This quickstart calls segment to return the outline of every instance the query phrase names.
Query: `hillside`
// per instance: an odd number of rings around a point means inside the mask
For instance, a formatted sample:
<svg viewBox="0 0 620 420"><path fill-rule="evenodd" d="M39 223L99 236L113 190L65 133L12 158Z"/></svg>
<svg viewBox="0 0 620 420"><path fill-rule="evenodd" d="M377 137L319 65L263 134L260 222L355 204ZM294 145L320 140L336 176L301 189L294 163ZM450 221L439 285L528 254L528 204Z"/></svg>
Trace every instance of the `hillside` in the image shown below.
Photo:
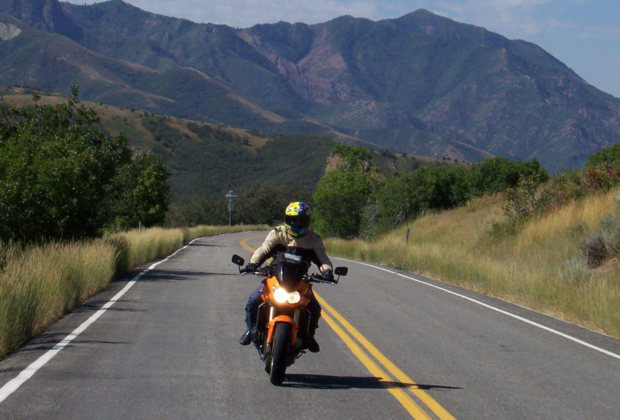
<svg viewBox="0 0 620 420"><path fill-rule="evenodd" d="M0 45L0 83L30 85L66 92L71 82L81 82L85 99L175 116L275 133L303 133L327 135L345 143L364 141L378 148L403 153L477 161L489 155L526 159L537 157L550 172L582 166L588 156L620 138L620 100L597 90L540 47L419 10L403 17L375 22L346 16L316 25L280 23L236 30L224 25L203 24L151 14L119 0L81 6L50 0L0 0L1 23L21 29L21 34L4 39Z"/></svg>
<svg viewBox="0 0 620 420"><path fill-rule="evenodd" d="M454 209L437 213L429 213L407 223L387 234L372 241L330 239L325 242L329 253L346 258L372 262L416 273L516 303L581 325L620 338L620 266L618 262L618 233L620 229L620 191L617 187L607 192L597 192L578 201L572 201L555 211L530 219L514 232L500 235L494 227L509 222L504 210L506 202L502 195L487 196L470 201L467 205ZM587 248L603 237L616 246L615 254L594 266L590 265Z"/></svg>
<svg viewBox="0 0 620 420"><path fill-rule="evenodd" d="M104 104L85 103L95 109L101 120L102 127L112 136L122 132L126 134L131 145L139 149L151 151L162 156L167 167L172 175L170 180L174 203L180 205L192 201L205 194L224 194L231 189L238 191L258 183L291 186L299 190L313 192L317 182L324 174L330 150L336 143L328 137L309 135L269 135L222 125L216 125L143 112L132 109L118 108ZM385 151L373 153L373 160L387 176L396 171L408 172L420 166L437 165L442 162L434 159L411 156L397 156ZM22 106L32 103L31 89L0 86L0 103L9 106ZM57 103L67 100L62 95L44 91L40 103Z"/></svg>
<svg viewBox="0 0 620 420"><path fill-rule="evenodd" d="M100 102L119 107L136 108L149 112L206 122L243 127L275 133L303 132L308 134L329 135L348 143L359 143L357 139L351 138L307 117L296 117L288 118L266 109L247 99L229 87L195 68L178 66L159 71L125 60L107 57L86 48L65 37L35 29L8 16L0 14L0 33L7 33L0 37L0 84L34 86L67 94L71 85L79 83L82 97L95 102Z"/></svg>

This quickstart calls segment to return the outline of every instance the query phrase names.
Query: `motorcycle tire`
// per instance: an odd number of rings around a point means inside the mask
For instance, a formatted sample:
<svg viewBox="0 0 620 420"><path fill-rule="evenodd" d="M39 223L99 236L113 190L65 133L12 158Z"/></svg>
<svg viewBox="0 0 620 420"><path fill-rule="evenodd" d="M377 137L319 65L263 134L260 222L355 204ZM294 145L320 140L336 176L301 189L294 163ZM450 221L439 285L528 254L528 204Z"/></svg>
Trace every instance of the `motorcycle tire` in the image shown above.
<svg viewBox="0 0 620 420"><path fill-rule="evenodd" d="M275 326L274 340L271 361L270 382L275 385L281 385L284 380L286 370L288 362L288 354L290 345L292 330L291 324L286 323L280 323Z"/></svg>

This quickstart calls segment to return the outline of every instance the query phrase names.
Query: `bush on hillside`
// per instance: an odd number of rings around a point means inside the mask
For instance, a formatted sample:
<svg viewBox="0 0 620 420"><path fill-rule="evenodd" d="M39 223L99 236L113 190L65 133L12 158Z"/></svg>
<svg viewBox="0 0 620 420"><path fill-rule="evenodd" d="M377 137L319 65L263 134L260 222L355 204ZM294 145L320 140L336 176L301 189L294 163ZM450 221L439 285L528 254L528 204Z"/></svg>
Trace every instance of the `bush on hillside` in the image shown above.
<svg viewBox="0 0 620 420"><path fill-rule="evenodd" d="M473 196L481 196L485 194L499 193L504 191L509 188L515 188L518 184L521 178L537 177L540 182L544 182L549 179L549 173L540 165L539 161L535 158L530 161L513 161L506 158L497 157L495 158L489 158L471 165L470 176L470 191Z"/></svg>
<svg viewBox="0 0 620 420"><path fill-rule="evenodd" d="M620 167L620 142L618 142L609 147L603 149L593 154L587 161L585 165L586 169L603 168L616 168Z"/></svg>
<svg viewBox="0 0 620 420"><path fill-rule="evenodd" d="M169 175L158 155L140 154L134 158L123 133L110 139L101 128L96 111L79 103L77 85L67 102L55 105L38 105L40 96L34 93L34 106L0 108L0 240L25 242L74 239L98 236L104 227L108 230L126 229L137 225L140 220L147 227L163 223L170 199L170 189L167 182Z"/></svg>
<svg viewBox="0 0 620 420"><path fill-rule="evenodd" d="M439 167L423 167L407 174L396 174L377 192L374 204L376 206L374 211L368 210L365 214L364 224L365 228L364 237L369 238L378 233L384 232L428 210L448 209L465 203L470 196L468 188L468 171L460 167L441 166Z"/></svg>
<svg viewBox="0 0 620 420"><path fill-rule="evenodd" d="M104 198L107 186L115 175L118 168L131 160L131 151L123 134L109 139L98 125L99 121L95 111L80 104L77 96L79 91L75 86L67 102L56 105L39 105L8 108L0 107L0 178L2 185L0 189L0 239L4 241L12 240L27 241L91 237L96 235L105 221L106 215L100 205ZM36 94L32 96L37 101L40 97Z"/></svg>

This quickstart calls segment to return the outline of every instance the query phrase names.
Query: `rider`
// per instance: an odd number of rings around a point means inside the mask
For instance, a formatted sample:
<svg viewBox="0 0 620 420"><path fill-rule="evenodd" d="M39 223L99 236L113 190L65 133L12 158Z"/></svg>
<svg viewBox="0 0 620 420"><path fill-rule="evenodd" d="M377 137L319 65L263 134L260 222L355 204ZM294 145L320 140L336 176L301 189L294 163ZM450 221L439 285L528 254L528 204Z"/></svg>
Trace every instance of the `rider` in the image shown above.
<svg viewBox="0 0 620 420"><path fill-rule="evenodd" d="M249 262L243 271L254 272L262 264L276 253L282 251L302 256L309 268L312 261L319 267L324 278L328 280L333 280L333 269L331 261L326 254L323 242L319 235L312 230L312 210L306 202L291 202L285 210L285 224L274 229L270 232L263 243L252 255ZM240 345L249 345L252 340L252 328L256 321L257 309L261 302L260 285L250 296L246 305L246 321L247 331L241 336ZM313 293L308 308L311 314L311 322L304 346L310 351L316 353L320 348L314 337L321 313L321 308Z"/></svg>

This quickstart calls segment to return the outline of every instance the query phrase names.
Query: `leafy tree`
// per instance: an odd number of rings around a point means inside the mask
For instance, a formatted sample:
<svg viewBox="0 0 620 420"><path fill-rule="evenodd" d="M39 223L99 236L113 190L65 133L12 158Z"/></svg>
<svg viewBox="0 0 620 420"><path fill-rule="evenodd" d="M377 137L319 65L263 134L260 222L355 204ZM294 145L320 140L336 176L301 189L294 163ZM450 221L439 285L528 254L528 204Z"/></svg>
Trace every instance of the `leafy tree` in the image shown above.
<svg viewBox="0 0 620 420"><path fill-rule="evenodd" d="M105 230L110 231L126 230L132 228L136 228L140 221L146 227L164 224L172 193L168 184L169 173L164 165L161 157L150 153L141 153L119 169L116 176L109 186L107 196L103 206L108 209L109 219Z"/></svg>
<svg viewBox="0 0 620 420"><path fill-rule="evenodd" d="M341 169L337 169L326 174L318 183L314 197L316 205L315 228L321 235L348 238L358 236L360 232L361 220L361 215L373 189L373 183L372 176L361 171L347 172Z"/></svg>
<svg viewBox="0 0 620 420"><path fill-rule="evenodd" d="M374 192L378 190L384 181L384 177L380 174L377 166L372 164L372 152L361 146L352 146L340 144L332 148L331 152L334 157L340 158L341 162L337 169L327 173L317 184L314 198L317 208L314 225L315 229L323 235L347 238L359 236L362 224L362 217L370 198Z"/></svg>
<svg viewBox="0 0 620 420"><path fill-rule="evenodd" d="M171 192L167 181L170 175L165 166L161 157L153 154L144 154L137 157L132 163L137 169L136 187L133 192L133 201L137 218L147 227L164 224L165 219L165 215L168 210L171 197Z"/></svg>
<svg viewBox="0 0 620 420"><path fill-rule="evenodd" d="M67 102L55 105L40 105L36 103L39 95L34 95L35 105L9 108L0 107L0 239L5 241L10 239L28 241L63 238L78 238L95 236L106 218L105 210L100 207L106 191L106 187L115 175L118 168L131 160L131 151L123 134L109 139L99 126L99 119L94 110L83 106L78 99L78 89L75 85Z"/></svg>

